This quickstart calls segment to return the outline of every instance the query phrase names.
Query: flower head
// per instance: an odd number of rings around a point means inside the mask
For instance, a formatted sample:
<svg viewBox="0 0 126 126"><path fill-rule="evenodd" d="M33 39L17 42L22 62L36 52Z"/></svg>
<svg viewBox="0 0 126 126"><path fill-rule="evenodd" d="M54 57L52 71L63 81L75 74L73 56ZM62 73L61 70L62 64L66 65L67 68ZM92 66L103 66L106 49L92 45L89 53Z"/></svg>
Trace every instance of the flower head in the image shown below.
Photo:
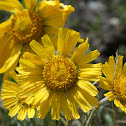
<svg viewBox="0 0 126 126"><path fill-rule="evenodd" d="M17 114L18 114L17 119L24 120L27 115L28 115L28 118L33 118L35 114L35 110L32 104L34 99L33 95L31 95L28 97L21 98L19 94L19 91L21 87L24 83L17 83L18 81L17 79L15 82L7 81L8 80L4 81L3 85L2 86L1 99L2 97L4 107L9 110L9 116L12 117L16 115ZM28 85L28 82L24 82L27 83ZM13 73L14 75L14 72Z"/></svg>
<svg viewBox="0 0 126 126"><path fill-rule="evenodd" d="M109 59L109 61L104 64L103 63L102 70L103 72L106 77L107 78L103 77L102 77L100 81L100 87L106 90L109 90L109 92L105 94L104 95L109 98L108 99L109 101L114 100L114 105L115 103L116 107L118 107L123 111L126 113L126 106L125 108L126 104L126 62L123 67L122 69L123 60L123 56L121 56L119 55L117 59L116 60L115 62L114 56L110 56Z"/></svg>
<svg viewBox="0 0 126 126"><path fill-rule="evenodd" d="M64 25L69 14L73 12L74 8L69 5L65 5L59 2L61 1L57 0L49 0L51 1L46 0L38 2L38 0L24 0L25 5L25 9L18 0L3 0L1 1L0 2L0 10L4 10L10 12L11 12L11 17L6 21L0 24L0 73L6 72L8 70L14 68L17 64L19 57L22 52L22 55L25 51L30 52L29 43L30 41L35 40L40 41L41 36L45 35L43 34L48 34L53 41L53 45L57 48L56 43L56 37L58 30L59 27Z"/></svg>
<svg viewBox="0 0 126 126"><path fill-rule="evenodd" d="M17 67L18 74L17 78L21 81L29 80L30 84L25 84L21 89L19 93L21 97L28 96L33 94L35 98L33 105L38 109L37 117L43 119L51 107L51 115L52 119L59 120L61 110L68 121L73 118L78 119L80 118L78 111L78 105L85 113L92 109L91 105L98 106L98 100L93 96L96 96L98 92L97 88L88 81L96 81L100 80L101 74L101 63L95 64L88 64L93 60L99 56L99 52L97 50L90 52L86 54L85 53L89 47L88 39L83 43L79 45L73 53L73 50L77 42L80 38L79 33L73 30L69 29L64 29L60 28L58 32L58 38L57 43L58 51L55 52L54 47L48 35L42 36L42 46L34 40L30 42L30 46L36 54L29 53L25 53L24 56L25 59L21 59L19 62L19 67Z"/></svg>

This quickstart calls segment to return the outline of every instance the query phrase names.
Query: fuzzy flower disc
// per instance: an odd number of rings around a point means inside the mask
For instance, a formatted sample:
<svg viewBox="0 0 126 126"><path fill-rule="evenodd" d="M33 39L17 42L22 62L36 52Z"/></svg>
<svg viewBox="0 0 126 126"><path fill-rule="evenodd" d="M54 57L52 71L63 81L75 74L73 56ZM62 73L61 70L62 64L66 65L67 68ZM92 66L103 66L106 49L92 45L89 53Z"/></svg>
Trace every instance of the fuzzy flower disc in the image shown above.
<svg viewBox="0 0 126 126"><path fill-rule="evenodd" d="M114 94L116 94L119 99L123 101L126 101L126 76L124 75L120 76L119 76L114 80L114 84L113 87L114 85L113 91L114 89Z"/></svg>
<svg viewBox="0 0 126 126"><path fill-rule="evenodd" d="M68 58L66 58L61 56L57 56L53 58L49 61L49 62L45 64L43 72L43 77L46 85L53 89L54 90L65 90L66 88L70 88L74 83L76 79L77 73L77 68L74 63L75 62L73 62Z"/></svg>
<svg viewBox="0 0 126 126"><path fill-rule="evenodd" d="M39 38L37 37L40 36L42 32L42 20L37 13L26 10L22 10L24 11L20 11L18 14L14 15L13 20L12 18L11 33L15 40L21 42L25 43L29 43L31 40Z"/></svg>

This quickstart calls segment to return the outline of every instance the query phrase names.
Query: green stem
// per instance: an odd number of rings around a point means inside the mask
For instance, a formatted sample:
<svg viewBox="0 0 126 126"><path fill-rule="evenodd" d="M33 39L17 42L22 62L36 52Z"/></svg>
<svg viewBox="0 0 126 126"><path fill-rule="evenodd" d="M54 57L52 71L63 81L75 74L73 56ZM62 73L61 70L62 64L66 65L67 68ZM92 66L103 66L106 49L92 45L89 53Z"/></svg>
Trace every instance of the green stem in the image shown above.
<svg viewBox="0 0 126 126"><path fill-rule="evenodd" d="M64 125L64 126L68 126L67 122L61 117L60 118L60 119Z"/></svg>

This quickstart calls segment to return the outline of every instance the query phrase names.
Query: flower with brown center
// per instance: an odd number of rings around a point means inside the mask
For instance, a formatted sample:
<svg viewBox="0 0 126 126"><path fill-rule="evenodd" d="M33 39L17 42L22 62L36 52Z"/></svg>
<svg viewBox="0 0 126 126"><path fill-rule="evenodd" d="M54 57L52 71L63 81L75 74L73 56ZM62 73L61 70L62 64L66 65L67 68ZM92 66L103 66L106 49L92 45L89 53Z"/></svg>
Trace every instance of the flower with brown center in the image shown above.
<svg viewBox="0 0 126 126"><path fill-rule="evenodd" d="M109 101L114 100L114 105L115 103L116 107L118 107L123 111L126 113L126 106L125 108L126 104L126 62L123 67L122 69L123 60L123 56L121 56L119 55L115 63L114 57L112 56L109 57L109 61L104 63L102 69L102 70L104 74L106 77L107 78L103 77L102 78L100 81L100 87L106 90L109 90L109 92L105 94L104 95L109 98L108 99Z"/></svg>
<svg viewBox="0 0 126 126"><path fill-rule="evenodd" d="M88 39L77 47L73 53L73 49L75 48L77 42L80 38L79 33L71 29L67 29L59 28L57 42L58 52L55 53L54 47L48 35L44 35L42 38L42 45L35 41L30 42L30 46L36 54L29 53L25 53L24 56L25 59L20 59L19 63L19 67L16 69L18 73L17 78L21 81L29 81L31 84L26 84L21 87L19 93L21 98L32 95L35 97L33 105L38 109L37 117L43 119L51 108L51 115L52 119L59 120L61 109L65 116L66 120L71 120L72 118L79 119L80 117L78 111L78 105L85 113L92 109L92 105L98 107L98 100L93 96L96 96L98 92L97 88L90 82L95 81L99 81L101 77L101 63L95 64L90 64L90 62L99 56L99 52L97 50L90 52L86 54L85 53L89 47Z"/></svg>
<svg viewBox="0 0 126 126"><path fill-rule="evenodd" d="M25 9L23 7L18 0L3 0L1 1L0 2L0 10L3 10L11 12L11 17L6 21L0 24L0 73L3 73L10 70L15 68L18 62L20 55L22 56L23 53L27 51L27 52L31 52L31 50L29 46L29 42L33 40L35 40L40 41L41 37L45 34L48 34L53 41L53 44L56 50L57 46L56 45L56 37L58 30L59 27L64 26L66 20L69 14L73 12L74 10L73 6L61 4L59 0L49 0L51 1L46 0L38 2L38 0L24 0L25 5Z"/></svg>
<svg viewBox="0 0 126 126"><path fill-rule="evenodd" d="M35 109L32 104L34 99L33 95L31 95L28 97L21 98L19 94L20 88L26 83L28 84L29 82L23 82L25 83L20 82L15 78L16 74L15 72L11 72L11 77L14 76L14 78L12 78L16 81L14 82L5 80L3 84L2 85L1 98L3 101L4 108L8 109L9 111L8 115L11 117L16 116L14 115L18 114L17 119L22 120L24 120L28 115L28 118L33 118L35 114Z"/></svg>

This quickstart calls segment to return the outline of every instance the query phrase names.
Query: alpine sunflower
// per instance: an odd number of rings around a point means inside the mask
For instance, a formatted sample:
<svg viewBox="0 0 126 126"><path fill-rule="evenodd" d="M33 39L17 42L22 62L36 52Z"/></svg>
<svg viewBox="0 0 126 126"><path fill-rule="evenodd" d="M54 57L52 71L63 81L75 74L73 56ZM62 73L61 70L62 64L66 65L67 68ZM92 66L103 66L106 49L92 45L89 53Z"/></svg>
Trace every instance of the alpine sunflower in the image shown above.
<svg viewBox="0 0 126 126"><path fill-rule="evenodd" d="M3 84L2 85L1 97L3 101L4 108L5 108L9 110L9 116L12 117L16 115L17 114L18 114L17 119L24 120L27 115L29 119L30 118L33 118L35 114L35 109L32 104L34 99L33 95L28 96L30 97L25 97L22 99L19 94L19 91L21 87L24 83L21 83L19 82L18 84L18 80L15 79L16 74L17 73L12 72L14 73L11 72L11 74L13 74L15 81L15 82L5 80ZM25 82L25 83L29 83L30 82Z"/></svg>
<svg viewBox="0 0 126 126"><path fill-rule="evenodd" d="M110 91L106 93L105 92L105 97L108 97L109 102L110 101L114 100L114 105L115 103L116 107L118 107L123 111L126 113L126 62L123 67L122 69L123 61L123 56L121 56L120 57L120 54L116 60L115 62L114 56L110 56L108 62L105 62L105 64L103 64L102 68L103 74L104 72L105 77L102 77L100 81L100 87L104 89Z"/></svg>
<svg viewBox="0 0 126 126"><path fill-rule="evenodd" d="M35 40L40 41L40 36L41 38L44 34L48 34L53 41L55 48L57 48L55 38L57 34L59 26L63 26L69 14L73 12L74 8L70 5L65 5L58 0L45 0L38 2L38 0L24 0L25 5L25 9L22 5L18 0L3 0L1 1L0 2L0 10L4 10L10 12L11 14L10 18L6 21L0 24L0 73L3 73L10 69L12 69L12 67L16 67L17 64L19 59L20 54L26 51L30 51L29 44L30 40Z"/></svg>
<svg viewBox="0 0 126 126"><path fill-rule="evenodd" d="M101 63L95 64L88 64L93 60L99 56L99 52L97 50L84 54L87 50L89 48L88 39L77 47L73 53L75 47L77 42L80 38L79 33L73 30L69 29L65 29L59 28L58 34L57 45L58 51L55 52L54 47L48 35L44 35L42 38L42 46L37 41L33 40L29 45L36 54L36 55L28 52L24 54L24 59L20 59L19 63L19 67L17 67L18 76L17 76L20 81L26 81L26 80L30 82L30 84L26 84L21 88L19 93L22 99L23 98L32 94L35 99L33 104L37 108L38 112L37 113L37 117L43 119L51 108L51 115L52 119L59 120L61 110L65 116L66 120L72 120L72 116L75 120L80 118L78 111L78 105L85 113L92 109L92 105L98 107L98 100L93 96L96 96L98 92L97 88L91 83L88 81L99 81L101 76Z"/></svg>

